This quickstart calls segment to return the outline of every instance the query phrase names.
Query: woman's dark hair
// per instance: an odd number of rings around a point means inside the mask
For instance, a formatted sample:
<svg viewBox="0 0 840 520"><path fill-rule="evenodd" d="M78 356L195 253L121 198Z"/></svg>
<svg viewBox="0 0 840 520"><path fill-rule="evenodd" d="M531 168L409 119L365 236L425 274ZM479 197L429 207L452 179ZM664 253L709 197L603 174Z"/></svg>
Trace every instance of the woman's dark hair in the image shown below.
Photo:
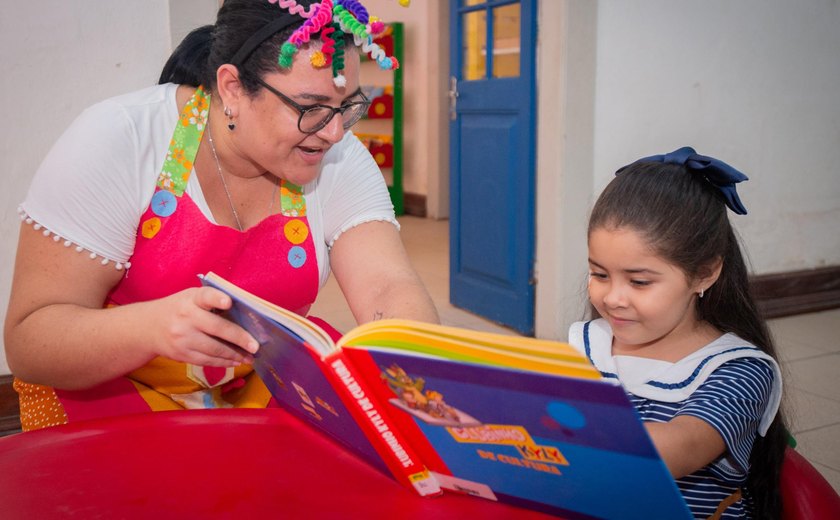
<svg viewBox="0 0 840 520"><path fill-rule="evenodd" d="M202 85L210 91L215 90L217 68L229 62L251 36L282 16L291 17L291 23L263 41L242 63L236 64L240 73L240 80L247 92L254 93L260 88L255 78L260 78L266 73L279 70L278 55L280 47L298 27L305 22L304 18L292 15L267 1L241 0L225 0L218 12L215 25L199 27L188 34L175 50L164 66L159 79L159 84L170 82L195 86ZM297 2L305 7L312 2L304 0Z"/></svg>
<svg viewBox="0 0 840 520"><path fill-rule="evenodd" d="M726 207L717 189L700 177L694 176L682 165L653 162L638 162L628 167L609 183L594 205L590 218L588 231L589 235L596 229L630 228L641 234L655 253L681 269L690 281L708 275L718 259L722 260L722 269L718 279L697 302L697 317L708 322L724 333L731 332L752 343L773 357L777 358L772 338L750 292L747 267L736 236L728 219ZM778 487L781 468L788 437L781 409L764 437L757 436L751 454L746 493L752 498L755 518L778 518L781 511L781 499Z"/></svg>

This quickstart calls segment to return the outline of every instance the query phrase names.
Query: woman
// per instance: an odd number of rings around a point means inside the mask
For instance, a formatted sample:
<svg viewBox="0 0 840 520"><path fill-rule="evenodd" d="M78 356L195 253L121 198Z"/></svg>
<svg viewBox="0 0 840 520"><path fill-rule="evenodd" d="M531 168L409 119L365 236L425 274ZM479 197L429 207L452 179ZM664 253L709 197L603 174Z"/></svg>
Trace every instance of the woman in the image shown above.
<svg viewBox="0 0 840 520"><path fill-rule="evenodd" d="M106 415L196 407L266 407L270 396L249 365L259 345L242 329L215 314L231 305L229 298L214 289L199 287L198 276L211 270L274 303L305 314L331 269L359 323L388 316L438 321L432 301L406 257L383 179L366 149L347 131L368 108L359 88L359 53L343 32L367 42L367 33L378 29L358 2L333 6L329 0L282 9L275 0L225 0L214 25L198 29L186 38L163 69L161 85L102 102L85 111L58 141L38 171L21 210L23 220L5 334L7 360L16 378L24 430ZM379 52L373 56L385 66L395 66Z"/></svg>

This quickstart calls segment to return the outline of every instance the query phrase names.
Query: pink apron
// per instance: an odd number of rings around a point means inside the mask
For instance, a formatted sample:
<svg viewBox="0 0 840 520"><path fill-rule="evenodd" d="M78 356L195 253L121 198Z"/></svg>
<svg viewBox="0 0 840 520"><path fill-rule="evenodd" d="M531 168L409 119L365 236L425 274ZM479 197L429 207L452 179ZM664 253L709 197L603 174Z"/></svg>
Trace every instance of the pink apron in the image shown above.
<svg viewBox="0 0 840 520"><path fill-rule="evenodd" d="M280 306L305 314L318 295L319 277L314 245L307 221L305 201L300 188L282 180L279 191L281 213L270 216L244 232L210 223L185 191L209 111L209 97L199 88L182 111L150 205L141 218L134 253L124 277L109 295L106 306L121 305L161 298L200 284L198 275L213 271L249 291ZM20 396L22 429L27 430L86 419L154 410L226 407L264 407L269 405L270 395L251 367L223 368L194 366L159 357L126 376L83 391L68 391L14 381Z"/></svg>

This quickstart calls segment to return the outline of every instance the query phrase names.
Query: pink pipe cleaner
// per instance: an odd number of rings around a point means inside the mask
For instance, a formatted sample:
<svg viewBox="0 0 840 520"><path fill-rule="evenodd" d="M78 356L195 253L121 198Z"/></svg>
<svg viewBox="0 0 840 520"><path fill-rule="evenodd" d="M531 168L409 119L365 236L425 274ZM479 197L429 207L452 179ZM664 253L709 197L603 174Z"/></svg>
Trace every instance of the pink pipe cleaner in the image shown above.
<svg viewBox="0 0 840 520"><path fill-rule="evenodd" d="M321 50L325 57L325 66L331 65L333 55L335 51L335 41L330 36L335 30L330 24L321 31L322 48Z"/></svg>
<svg viewBox="0 0 840 520"><path fill-rule="evenodd" d="M294 0L267 0L272 4L278 4L279 8L287 9L292 14L296 14L306 19L311 18L318 6L314 4L310 6L308 11Z"/></svg>

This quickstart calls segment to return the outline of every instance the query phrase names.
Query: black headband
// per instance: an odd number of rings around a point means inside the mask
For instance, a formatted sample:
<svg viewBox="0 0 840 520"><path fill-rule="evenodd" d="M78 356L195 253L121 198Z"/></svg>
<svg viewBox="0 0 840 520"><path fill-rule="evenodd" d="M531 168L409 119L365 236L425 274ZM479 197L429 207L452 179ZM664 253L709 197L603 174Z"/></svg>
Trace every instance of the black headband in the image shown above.
<svg viewBox="0 0 840 520"><path fill-rule="evenodd" d="M228 62L239 67L243 64L254 51L265 41L280 31L297 23L304 21L300 16L286 12L281 12L281 16L273 20L251 35L242 45L239 49Z"/></svg>

